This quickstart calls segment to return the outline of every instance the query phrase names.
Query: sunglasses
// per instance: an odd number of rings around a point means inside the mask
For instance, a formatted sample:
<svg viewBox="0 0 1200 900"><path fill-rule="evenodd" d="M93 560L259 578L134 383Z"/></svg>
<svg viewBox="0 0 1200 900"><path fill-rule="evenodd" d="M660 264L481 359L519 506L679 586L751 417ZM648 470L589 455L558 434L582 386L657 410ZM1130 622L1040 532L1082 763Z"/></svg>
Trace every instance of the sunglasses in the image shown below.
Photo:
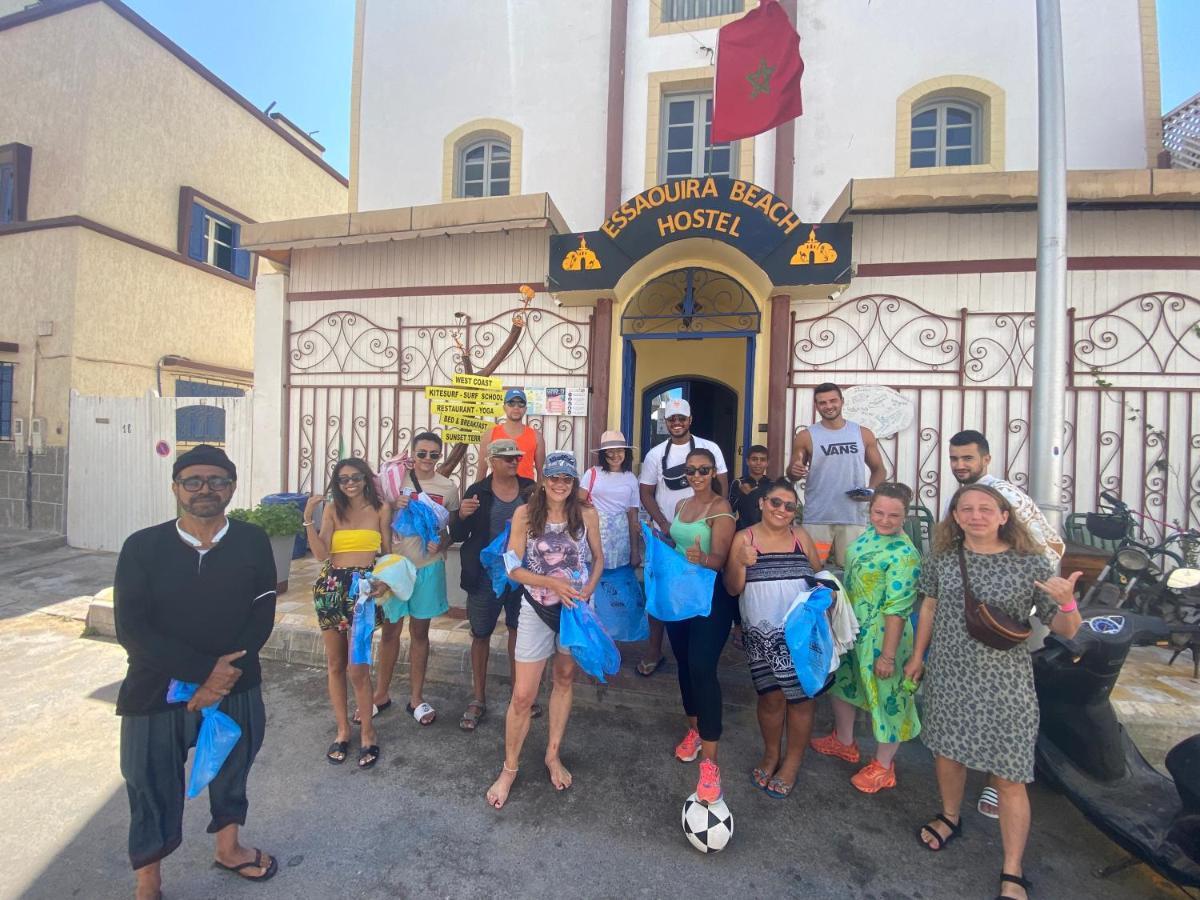
<svg viewBox="0 0 1200 900"><path fill-rule="evenodd" d="M218 476L199 477L195 476L180 479L176 479L176 483L192 494L199 491L206 484L211 492L219 492L226 489L235 482L233 478Z"/></svg>
<svg viewBox="0 0 1200 900"><path fill-rule="evenodd" d="M565 474L558 474L546 476L545 480L550 483L559 484L569 484L575 480L573 476Z"/></svg>
<svg viewBox="0 0 1200 900"><path fill-rule="evenodd" d="M686 424L688 420L688 417L680 415L673 415L666 418L666 423Z"/></svg>
<svg viewBox="0 0 1200 900"><path fill-rule="evenodd" d="M434 451L418 450L413 454L416 459L425 459L438 460L442 455L440 451Z"/></svg>
<svg viewBox="0 0 1200 900"><path fill-rule="evenodd" d="M341 475L337 479L338 484L343 486L365 482L365 476L361 474Z"/></svg>
<svg viewBox="0 0 1200 900"><path fill-rule="evenodd" d="M490 456L489 459L515 464L519 463L521 456L494 455L496 456Z"/></svg>
<svg viewBox="0 0 1200 900"><path fill-rule="evenodd" d="M710 465L703 465L698 467L692 466L686 466L684 470L686 476L708 476L714 472L714 467Z"/></svg>
<svg viewBox="0 0 1200 900"><path fill-rule="evenodd" d="M515 400L506 401L507 406L521 407L523 408L527 406L526 400L514 399Z"/></svg>
<svg viewBox="0 0 1200 900"><path fill-rule="evenodd" d="M764 499L772 508L777 509L784 508L788 513L793 513L797 510L798 504L793 501L787 501L777 497L768 497Z"/></svg>

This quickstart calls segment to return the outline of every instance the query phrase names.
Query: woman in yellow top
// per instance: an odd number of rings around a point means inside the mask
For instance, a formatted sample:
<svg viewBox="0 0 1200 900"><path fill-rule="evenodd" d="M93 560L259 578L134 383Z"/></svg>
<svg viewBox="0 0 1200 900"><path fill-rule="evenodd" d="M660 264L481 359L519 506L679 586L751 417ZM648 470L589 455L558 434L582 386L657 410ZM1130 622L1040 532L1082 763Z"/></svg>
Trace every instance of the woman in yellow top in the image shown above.
<svg viewBox="0 0 1200 900"><path fill-rule="evenodd" d="M370 573L378 555L391 552L391 508L377 493L371 468L362 459L348 458L338 462L334 468L329 494L331 501L325 503L319 531L311 518L323 498L313 495L306 504L304 519L308 541L315 558L326 561L313 586L315 608L326 651L329 693L337 725L337 737L326 753L330 764L342 764L348 755L351 726L346 685L347 670L360 711L372 710L372 688L369 665L349 665L349 634L355 598L349 594L353 575ZM371 715L363 715L361 725L361 744L357 766L364 769L374 766L380 752ZM377 605L376 619L381 620Z"/></svg>

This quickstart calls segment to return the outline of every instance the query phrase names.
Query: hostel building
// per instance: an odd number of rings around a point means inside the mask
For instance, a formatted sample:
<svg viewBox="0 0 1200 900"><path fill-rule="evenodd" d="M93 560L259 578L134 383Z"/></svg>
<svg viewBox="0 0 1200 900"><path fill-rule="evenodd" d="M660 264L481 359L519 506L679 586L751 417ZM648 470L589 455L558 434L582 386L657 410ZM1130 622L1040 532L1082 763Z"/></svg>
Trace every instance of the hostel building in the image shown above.
<svg viewBox="0 0 1200 900"><path fill-rule="evenodd" d="M491 363L506 384L587 392L585 410L545 405L535 418L549 445L585 453L605 427L621 427L643 451L664 436L657 410L669 395L691 400L696 432L717 440L738 468L750 443L767 443L777 472L795 430L812 420L811 389L821 381L892 388L903 400L898 430L882 442L889 467L929 508L939 509L953 481L944 461L946 439L961 428L980 428L992 438L994 470L1027 482L1036 232L1036 34L1030 5L848 0L785 1L802 37L804 116L775 131L723 146L709 141L717 28L743 14L755 0L613 0L591 4L450 2L429 6L358 0L352 108L351 213L246 227L246 244L282 268L258 279L255 472L265 490L321 490L330 463L343 451L377 462L402 449L413 432L434 425L422 388L449 382L463 344L477 371ZM1163 152L1155 14L1153 0L1063 0L1070 209L1068 383L1063 501L1069 509L1092 510L1100 488L1113 489L1158 519L1197 522L1200 513L1200 229L1200 172L1170 168ZM523 282L538 290L521 329L512 328Z"/></svg>

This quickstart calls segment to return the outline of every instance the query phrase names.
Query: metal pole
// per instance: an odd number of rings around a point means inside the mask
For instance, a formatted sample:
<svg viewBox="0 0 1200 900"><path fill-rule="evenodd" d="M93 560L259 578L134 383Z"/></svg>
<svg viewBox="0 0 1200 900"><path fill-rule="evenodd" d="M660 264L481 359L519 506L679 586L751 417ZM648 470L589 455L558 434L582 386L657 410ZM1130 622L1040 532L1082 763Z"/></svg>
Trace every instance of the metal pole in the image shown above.
<svg viewBox="0 0 1200 900"><path fill-rule="evenodd" d="M1065 414L1067 318L1066 303L1067 247L1066 148L1061 18L1059 0L1036 0L1038 75L1038 237L1035 300L1035 337L1029 463L1031 496L1044 513L1050 525L1061 533L1062 511L1060 495Z"/></svg>

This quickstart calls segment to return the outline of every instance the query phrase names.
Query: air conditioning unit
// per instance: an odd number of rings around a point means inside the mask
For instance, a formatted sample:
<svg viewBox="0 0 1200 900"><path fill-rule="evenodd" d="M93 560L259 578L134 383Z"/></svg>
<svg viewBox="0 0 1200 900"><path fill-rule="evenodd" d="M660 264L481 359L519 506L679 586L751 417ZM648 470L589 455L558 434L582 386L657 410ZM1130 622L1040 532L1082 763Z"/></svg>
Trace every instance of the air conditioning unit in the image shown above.
<svg viewBox="0 0 1200 900"><path fill-rule="evenodd" d="M24 419L15 417L12 421L12 436L14 444L14 453L18 456L24 456L27 449L27 439Z"/></svg>
<svg viewBox="0 0 1200 900"><path fill-rule="evenodd" d="M34 417L30 419L30 448L34 454L39 455L45 453L45 431L46 423L44 417Z"/></svg>

